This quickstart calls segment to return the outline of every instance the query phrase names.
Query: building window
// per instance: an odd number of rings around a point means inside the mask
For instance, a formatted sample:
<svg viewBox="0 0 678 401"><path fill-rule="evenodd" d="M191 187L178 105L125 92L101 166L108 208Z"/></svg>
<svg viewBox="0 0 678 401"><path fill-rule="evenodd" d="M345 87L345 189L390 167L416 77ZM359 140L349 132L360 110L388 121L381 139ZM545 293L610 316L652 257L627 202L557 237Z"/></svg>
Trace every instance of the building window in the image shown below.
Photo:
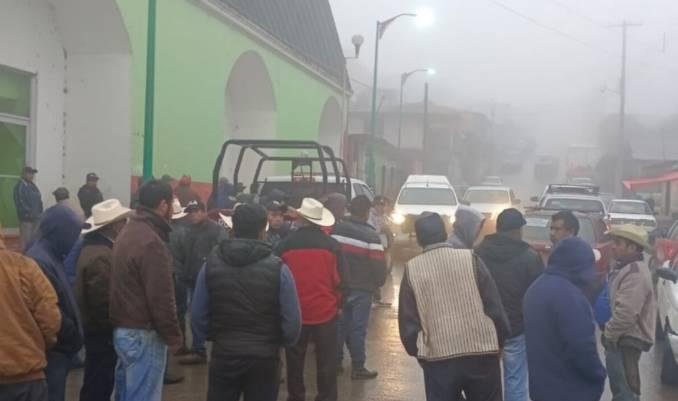
<svg viewBox="0 0 678 401"><path fill-rule="evenodd" d="M5 228L16 228L18 224L13 198L13 189L20 178L22 169L27 162L28 138L31 114L31 96L32 76L18 71L0 66L0 224Z"/></svg>

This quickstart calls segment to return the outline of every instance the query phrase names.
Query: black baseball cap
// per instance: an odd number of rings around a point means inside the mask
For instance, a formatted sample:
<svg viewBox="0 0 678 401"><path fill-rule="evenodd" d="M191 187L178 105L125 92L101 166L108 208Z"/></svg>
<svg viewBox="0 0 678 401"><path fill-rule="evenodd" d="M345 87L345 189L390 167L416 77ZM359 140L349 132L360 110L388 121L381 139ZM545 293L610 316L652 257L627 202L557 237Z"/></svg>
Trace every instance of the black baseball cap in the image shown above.
<svg viewBox="0 0 678 401"><path fill-rule="evenodd" d="M29 166L25 166L23 169L24 174L25 173L29 173L33 174L38 173L38 170L34 168Z"/></svg>
<svg viewBox="0 0 678 401"><path fill-rule="evenodd" d="M187 205L184 210L185 213L191 213L199 211L206 211L206 207L204 203L200 200L193 200L195 201L190 201Z"/></svg>
<svg viewBox="0 0 678 401"><path fill-rule="evenodd" d="M96 173L92 172L91 172L86 175L86 180L89 181L98 181L99 179L98 175Z"/></svg>
<svg viewBox="0 0 678 401"><path fill-rule="evenodd" d="M506 232L515 230L519 229L527 224L526 220L521 212L514 208L506 209L500 213L497 219L496 226L498 232Z"/></svg>
<svg viewBox="0 0 678 401"><path fill-rule="evenodd" d="M269 202L266 206L267 211L284 213L288 210L288 206L283 202L276 200L274 200Z"/></svg>

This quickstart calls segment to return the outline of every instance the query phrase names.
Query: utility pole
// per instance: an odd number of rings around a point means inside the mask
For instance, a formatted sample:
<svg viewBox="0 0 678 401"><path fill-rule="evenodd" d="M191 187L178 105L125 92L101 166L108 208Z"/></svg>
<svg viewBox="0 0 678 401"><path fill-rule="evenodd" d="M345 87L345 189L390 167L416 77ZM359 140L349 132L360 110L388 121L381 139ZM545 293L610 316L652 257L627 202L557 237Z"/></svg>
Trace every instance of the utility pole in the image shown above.
<svg viewBox="0 0 678 401"><path fill-rule="evenodd" d="M143 148L143 177L146 181L153 176L154 133L154 105L155 83L156 27L156 21L157 5L156 0L148 0L148 7L147 40L146 76L145 97L144 125Z"/></svg>
<svg viewBox="0 0 678 401"><path fill-rule="evenodd" d="M615 28L621 28L622 34L621 72L619 87L620 102L619 115L618 150L617 162L615 174L615 194L620 197L623 195L623 185L624 173L626 150L625 120L626 106L626 76L627 54L627 32L629 27L633 27L640 26L640 24L634 24L624 20L621 24L611 26Z"/></svg>
<svg viewBox="0 0 678 401"><path fill-rule="evenodd" d="M424 154L426 154L426 148L428 139L429 127L429 85L426 81L424 88L424 115L423 128L422 147L423 151L424 149ZM430 173L426 167L426 159L424 156L424 173Z"/></svg>

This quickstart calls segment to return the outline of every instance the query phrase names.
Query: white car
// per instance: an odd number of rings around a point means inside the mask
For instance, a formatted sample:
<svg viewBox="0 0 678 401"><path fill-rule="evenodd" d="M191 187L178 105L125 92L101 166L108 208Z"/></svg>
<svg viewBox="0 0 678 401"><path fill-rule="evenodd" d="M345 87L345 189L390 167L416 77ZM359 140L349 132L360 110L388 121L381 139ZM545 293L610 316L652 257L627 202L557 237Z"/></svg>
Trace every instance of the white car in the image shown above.
<svg viewBox="0 0 678 401"><path fill-rule="evenodd" d="M609 209L609 222L611 226L626 224L635 224L641 226L649 232L657 228L657 222L653 212L647 203L641 200L628 200L616 199L611 202Z"/></svg>
<svg viewBox="0 0 678 401"><path fill-rule="evenodd" d="M498 186L478 186L468 188L463 197L463 203L475 209L483 214L487 219L496 219L502 211L508 208L517 208L521 201L515 198L514 192L508 187Z"/></svg>
<svg viewBox="0 0 678 401"><path fill-rule="evenodd" d="M414 232L414 222L418 216L425 212L434 212L440 214L450 226L453 222L458 205L458 199L455 191L444 176L411 176L402 187L394 204L393 212L391 216L391 222L398 228L401 233L406 233L410 234Z"/></svg>
<svg viewBox="0 0 678 401"><path fill-rule="evenodd" d="M658 317L658 333L667 340L666 343L662 363L661 379L663 383L669 384L678 385L678 285L675 280L678 279L678 258L675 258L672 267L667 260L662 269L658 269L657 273L658 279L657 285Z"/></svg>

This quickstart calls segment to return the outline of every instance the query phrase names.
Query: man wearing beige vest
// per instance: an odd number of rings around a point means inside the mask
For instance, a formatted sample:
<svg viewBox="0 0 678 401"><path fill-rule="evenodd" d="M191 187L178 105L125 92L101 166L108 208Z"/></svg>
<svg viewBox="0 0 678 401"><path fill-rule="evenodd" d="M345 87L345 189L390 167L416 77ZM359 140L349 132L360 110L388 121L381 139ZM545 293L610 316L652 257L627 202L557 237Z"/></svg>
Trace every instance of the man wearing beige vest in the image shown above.
<svg viewBox="0 0 678 401"><path fill-rule="evenodd" d="M447 235L444 222L438 214L426 214L416 221L415 228L419 245L424 249L423 253L407 262L401 286L399 300L399 325L401 340L408 354L417 358L423 369L427 401L461 400L462 390L468 401L502 401L502 384L500 364L500 354L504 341L511 333L496 285L484 264L470 249L458 249L446 243Z"/></svg>

